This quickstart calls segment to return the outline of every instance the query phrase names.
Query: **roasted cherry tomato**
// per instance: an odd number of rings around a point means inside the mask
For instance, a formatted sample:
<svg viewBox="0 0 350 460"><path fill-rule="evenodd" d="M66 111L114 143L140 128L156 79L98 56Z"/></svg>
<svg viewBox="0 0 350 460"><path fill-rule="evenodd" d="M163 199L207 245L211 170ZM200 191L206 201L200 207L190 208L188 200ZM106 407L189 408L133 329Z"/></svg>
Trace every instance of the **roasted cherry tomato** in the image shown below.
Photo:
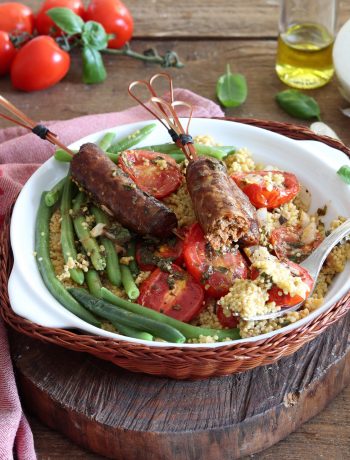
<svg viewBox="0 0 350 460"><path fill-rule="evenodd" d="M24 91L33 91L47 88L57 83L67 74L70 63L70 58L69 54L61 49L56 43L52 37L46 36L38 36L24 45L18 52L11 66L11 80L14 87Z"/></svg>
<svg viewBox="0 0 350 460"><path fill-rule="evenodd" d="M210 296L215 298L219 298L227 294L235 279L247 278L248 271L247 268L247 263L238 249L233 249L230 252L220 253L212 249L205 239L204 234L199 224L197 223L191 226L186 236L184 244L184 259L187 269L195 279L203 285L206 293Z"/></svg>
<svg viewBox="0 0 350 460"><path fill-rule="evenodd" d="M222 326L226 328L236 328L239 322L239 317L237 316L231 315L228 317L224 314L222 305L217 305L216 309L216 313L219 321Z"/></svg>
<svg viewBox="0 0 350 460"><path fill-rule="evenodd" d="M133 31L133 19L129 11L121 1L117 0L92 0L89 4L85 16L85 21L92 20L101 23L105 29L107 33L114 34L116 37L108 41L108 48L120 48L131 39Z"/></svg>
<svg viewBox="0 0 350 460"><path fill-rule="evenodd" d="M16 54L16 50L11 41L7 32L0 31L0 76L4 75L9 72L11 64Z"/></svg>
<svg viewBox="0 0 350 460"><path fill-rule="evenodd" d="M42 4L40 9L36 17L35 23L37 31L39 35L47 35L56 36L61 34L61 30L57 27L53 21L46 13L50 9L58 7L63 7L67 8L71 10L76 14L82 17L84 13L84 5L82 0L45 0Z"/></svg>
<svg viewBox="0 0 350 460"><path fill-rule="evenodd" d="M34 16L32 10L28 7L20 3L11 2L8 2L0 4L0 30L5 31L14 35L24 33L32 34L33 30L34 22Z"/></svg>
<svg viewBox="0 0 350 460"><path fill-rule="evenodd" d="M299 263L309 256L319 245L323 241L323 237L317 230L315 240L308 244L305 244L301 241L303 230L300 226L292 227L281 226L281 227L274 230L271 234L270 241L278 258L283 259L288 259L294 262Z"/></svg>
<svg viewBox="0 0 350 460"><path fill-rule="evenodd" d="M136 256L137 263L141 270L146 271L150 271L161 265L163 263L174 263L177 265L181 265L183 258L183 240L182 240L174 235L173 237L164 242L160 242L159 244L140 243L137 247Z"/></svg>
<svg viewBox="0 0 350 460"><path fill-rule="evenodd" d="M173 264L171 267L171 272L165 272L157 268L151 274L140 286L140 295L138 299L138 303L184 322L189 322L199 313L203 305L204 294L201 285L194 280L191 275L179 267Z"/></svg>
<svg viewBox="0 0 350 460"><path fill-rule="evenodd" d="M275 302L277 306L286 307L292 306L296 304L305 300L309 295L313 286L314 282L313 278L310 275L307 270L295 263L290 261L284 262L290 269L293 275L300 277L301 279L309 288L304 299L298 295L292 296L289 294L284 294L282 290L277 285L273 285L268 291L269 297L269 302ZM255 268L251 269L250 278L254 280L258 277L259 271Z"/></svg>
<svg viewBox="0 0 350 460"><path fill-rule="evenodd" d="M119 158L118 163L120 167L124 170L137 185L142 190L159 199L164 197L177 190L182 181L182 175L180 170L174 159L165 154L157 153L144 150L130 150L122 153Z"/></svg>
<svg viewBox="0 0 350 460"><path fill-rule="evenodd" d="M299 192L300 186L296 177L294 174L280 171L252 171L248 172L235 174L231 176L244 193L247 195L253 205L257 208L265 207L269 209L275 208L292 200L297 194ZM270 184L266 182L273 175L283 176L283 184L278 185L273 183Z"/></svg>

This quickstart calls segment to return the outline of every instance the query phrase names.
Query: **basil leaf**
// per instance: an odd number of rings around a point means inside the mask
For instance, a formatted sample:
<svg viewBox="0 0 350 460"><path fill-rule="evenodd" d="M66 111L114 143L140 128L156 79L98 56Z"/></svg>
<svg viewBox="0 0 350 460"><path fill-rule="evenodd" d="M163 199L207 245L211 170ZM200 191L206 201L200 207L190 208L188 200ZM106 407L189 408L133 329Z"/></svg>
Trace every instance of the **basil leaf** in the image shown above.
<svg viewBox="0 0 350 460"><path fill-rule="evenodd" d="M83 68L83 82L89 84L98 83L104 81L106 77L106 71L103 62L102 57L99 51L89 46L84 46L82 50Z"/></svg>
<svg viewBox="0 0 350 460"><path fill-rule="evenodd" d="M350 185L350 166L346 165L343 165L337 172L337 173L343 182L344 182L349 185Z"/></svg>
<svg viewBox="0 0 350 460"><path fill-rule="evenodd" d="M224 107L236 107L242 104L246 100L247 96L247 85L245 77L241 74L237 73L231 73L230 67L228 64L226 74L220 76L217 82L216 89L217 98Z"/></svg>
<svg viewBox="0 0 350 460"><path fill-rule="evenodd" d="M84 44L88 46L97 50L106 49L109 37L102 25L100 23L93 21L89 21L84 24L83 31L81 37Z"/></svg>
<svg viewBox="0 0 350 460"><path fill-rule="evenodd" d="M293 117L305 120L316 118L320 121L320 109L318 104L315 99L302 93L299 91L293 89L289 89L281 92L276 95L276 100L279 106L287 113Z"/></svg>
<svg viewBox="0 0 350 460"><path fill-rule="evenodd" d="M85 22L77 15L73 11L68 8L62 7L58 7L56 8L52 8L45 13L54 21L56 25L66 33L70 35L74 35L82 32L83 27Z"/></svg>

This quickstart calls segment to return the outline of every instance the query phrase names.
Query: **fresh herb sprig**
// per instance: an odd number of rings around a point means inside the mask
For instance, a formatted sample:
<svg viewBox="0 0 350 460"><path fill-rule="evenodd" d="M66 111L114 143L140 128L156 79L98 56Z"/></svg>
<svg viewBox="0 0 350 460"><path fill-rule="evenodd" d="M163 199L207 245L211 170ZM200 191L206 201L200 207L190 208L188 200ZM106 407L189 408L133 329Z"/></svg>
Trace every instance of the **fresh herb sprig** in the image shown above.
<svg viewBox="0 0 350 460"><path fill-rule="evenodd" d="M165 67L172 67L181 68L183 65L175 51L168 51L162 56L154 48L147 50L142 54L138 53L131 49L130 44L126 44L122 49L111 49L107 48L109 39L113 38L113 35L107 34L104 28L100 23L93 21L85 21L68 8L58 7L47 10L47 14L64 33L56 39L60 46L66 51L70 51L76 47L82 48L83 72L83 82L89 84L98 83L104 81L107 75L101 53L127 56L150 63L155 63Z"/></svg>

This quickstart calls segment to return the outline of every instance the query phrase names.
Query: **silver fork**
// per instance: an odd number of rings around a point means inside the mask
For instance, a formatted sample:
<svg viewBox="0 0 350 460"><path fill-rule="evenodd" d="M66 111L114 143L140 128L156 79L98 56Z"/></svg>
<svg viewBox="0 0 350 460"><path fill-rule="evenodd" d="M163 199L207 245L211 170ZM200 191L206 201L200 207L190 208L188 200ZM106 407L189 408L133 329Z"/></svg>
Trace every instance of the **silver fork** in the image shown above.
<svg viewBox="0 0 350 460"><path fill-rule="evenodd" d="M323 241L308 258L303 261L300 265L309 272L314 281L313 287L310 293L310 296L314 290L319 273L326 258L332 249L343 239L350 233L350 218L337 228L327 237ZM290 312L298 310L302 306L305 301L303 301L295 305L287 308L283 308L279 311L261 315L254 316L249 318L243 316L242 318L247 321L255 321L278 318Z"/></svg>

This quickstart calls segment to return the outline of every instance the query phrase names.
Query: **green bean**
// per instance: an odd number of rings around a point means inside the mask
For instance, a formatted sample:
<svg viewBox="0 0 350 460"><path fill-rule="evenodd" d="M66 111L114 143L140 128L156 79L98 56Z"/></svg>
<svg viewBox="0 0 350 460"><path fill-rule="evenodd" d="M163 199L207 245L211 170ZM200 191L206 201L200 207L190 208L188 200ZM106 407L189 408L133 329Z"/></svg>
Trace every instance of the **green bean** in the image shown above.
<svg viewBox="0 0 350 460"><path fill-rule="evenodd" d="M196 151L199 155L206 156L210 156L216 158L220 160L224 159L228 154L230 154L235 151L235 147L231 146L212 146L200 144L195 144Z"/></svg>
<svg viewBox="0 0 350 460"><path fill-rule="evenodd" d="M194 338L199 338L199 336L217 336L219 340L224 340L229 337L232 340L239 339L240 337L238 328L218 330L214 329L198 327L175 319L154 310L126 300L118 297L106 288L102 287L101 292L103 299L112 304L129 311L174 327L180 331L187 339Z"/></svg>
<svg viewBox="0 0 350 460"><path fill-rule="evenodd" d="M176 153L182 152L180 148L174 143L166 143L162 144L151 145L140 147L140 149L145 150L161 153L167 154Z"/></svg>
<svg viewBox="0 0 350 460"><path fill-rule="evenodd" d="M222 160L228 155L233 153L235 151L235 147L231 146L212 146L196 143L195 142L194 146L198 155L203 156L210 156ZM153 151L155 152L168 154L172 156L174 154L182 154L182 149L178 148L176 144L170 143L165 143L167 144L162 144L140 147L140 149Z"/></svg>
<svg viewBox="0 0 350 460"><path fill-rule="evenodd" d="M69 259L73 260L73 261L77 259L77 254L73 229L73 224L70 212L72 205L72 187L73 185L70 174L65 179L60 209L61 215L61 244L63 256L65 263L68 263ZM68 271L72 280L81 285L84 281L84 274L82 270L77 268L73 268Z"/></svg>
<svg viewBox="0 0 350 460"><path fill-rule="evenodd" d="M112 323L114 327L115 326L119 333L126 336L135 338L143 340L153 341L153 336L150 334L146 332L141 331L134 328L129 327L115 321L113 321Z"/></svg>
<svg viewBox="0 0 350 460"><path fill-rule="evenodd" d="M64 162L71 162L72 158L66 151L61 149L57 149L54 155L54 156L57 161ZM105 152L108 157L115 163L117 163L119 157L119 153L115 153ZM74 154L75 153L79 152L77 150L73 150Z"/></svg>
<svg viewBox="0 0 350 460"><path fill-rule="evenodd" d="M113 243L108 238L101 236L100 241L105 248L106 266L107 277L112 284L119 287L121 284L121 273L119 263L118 256ZM107 224L108 226L109 222L108 218L104 212L95 206L92 206L91 210L96 220L96 223Z"/></svg>
<svg viewBox="0 0 350 460"><path fill-rule="evenodd" d="M125 291L130 299L134 300L138 297L140 293L138 288L136 285L130 269L128 265L120 264L121 276L121 280Z"/></svg>
<svg viewBox="0 0 350 460"><path fill-rule="evenodd" d="M98 143L99 147L103 150L106 151L111 145L115 137L115 133L109 132L107 133L106 133Z"/></svg>
<svg viewBox="0 0 350 460"><path fill-rule="evenodd" d="M178 152L180 153L176 153L176 152L174 153L169 153L168 155L173 158L176 162L176 163L180 163L184 161L186 158L185 154Z"/></svg>
<svg viewBox="0 0 350 460"><path fill-rule="evenodd" d="M49 207L53 206L57 202L58 202L62 194L63 189L65 182L65 177L62 179L54 185L52 189L46 193L45 198L45 204Z"/></svg>
<svg viewBox="0 0 350 460"><path fill-rule="evenodd" d="M125 137L119 141L108 148L108 152L115 153L121 152L127 150L136 145L142 141L154 130L157 125L154 122L141 128L135 132Z"/></svg>
<svg viewBox="0 0 350 460"><path fill-rule="evenodd" d="M107 156L108 156L110 160L117 164L119 156L120 156L120 151L119 153L105 152Z"/></svg>
<svg viewBox="0 0 350 460"><path fill-rule="evenodd" d="M99 147L103 150L106 151L111 145L115 137L115 133L106 133L98 143ZM61 149L56 149L54 156L56 160L60 161L61 162L69 162L72 160L72 156L68 154L65 150ZM108 155L110 154L106 154L112 159L112 161L117 159L117 158L114 154ZM72 151L75 155L78 151L79 150L72 150Z"/></svg>
<svg viewBox="0 0 350 460"><path fill-rule="evenodd" d="M158 337L170 342L181 343L185 342L185 337L175 328L166 324L153 320L118 307L103 300L90 295L85 289L79 288L70 288L69 291L75 299L82 303L85 307L99 316L112 322L114 321L130 327L148 332L154 336Z"/></svg>
<svg viewBox="0 0 350 460"><path fill-rule="evenodd" d="M139 273L139 268L136 261L136 244L135 240L130 240L127 246L127 251L126 253L127 257L132 257L132 260L130 260L129 265L130 270L133 276L136 277Z"/></svg>
<svg viewBox="0 0 350 460"><path fill-rule="evenodd" d="M55 151L54 158L57 160L61 162L69 162L72 160L72 156L68 154L65 150L62 149L58 149ZM74 152L72 153L76 153L79 151L75 150L71 150Z"/></svg>
<svg viewBox="0 0 350 460"><path fill-rule="evenodd" d="M52 212L52 208L48 208L45 203L45 191L42 195L36 219L35 238L35 243L36 261L44 283L47 288L56 300L62 304L69 311L83 320L95 326L99 327L100 325L99 321L88 311L84 308L70 295L62 284L57 278L50 258L49 239L49 225Z"/></svg>
<svg viewBox="0 0 350 460"><path fill-rule="evenodd" d="M86 274L86 282L89 290L91 294L98 298L102 298L101 292L102 284L99 276L96 270L89 270Z"/></svg>
<svg viewBox="0 0 350 460"><path fill-rule="evenodd" d="M104 270L106 266L106 261L104 257L100 252L100 248L95 238L92 237L86 223L85 218L81 211L81 208L86 201L86 197L83 192L79 192L75 200L73 207L73 222L75 230L80 242L85 250L91 261L95 269L99 271Z"/></svg>

